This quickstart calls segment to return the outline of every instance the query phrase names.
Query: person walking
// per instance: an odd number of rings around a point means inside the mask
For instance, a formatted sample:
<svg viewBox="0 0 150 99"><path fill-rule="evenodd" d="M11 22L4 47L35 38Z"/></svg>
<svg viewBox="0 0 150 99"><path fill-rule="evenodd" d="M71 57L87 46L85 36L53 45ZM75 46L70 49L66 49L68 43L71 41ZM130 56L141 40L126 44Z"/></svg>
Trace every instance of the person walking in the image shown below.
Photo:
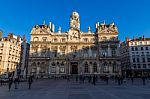
<svg viewBox="0 0 150 99"><path fill-rule="evenodd" d="M17 87L18 82L18 78L14 78L14 81L15 89L19 89Z"/></svg>
<svg viewBox="0 0 150 99"><path fill-rule="evenodd" d="M88 78L88 82L91 83L91 74Z"/></svg>
<svg viewBox="0 0 150 99"><path fill-rule="evenodd" d="M145 85L145 80L146 80L144 76L142 77L143 85Z"/></svg>
<svg viewBox="0 0 150 99"><path fill-rule="evenodd" d="M107 75L105 79L106 79L106 83L108 86L109 77Z"/></svg>
<svg viewBox="0 0 150 99"><path fill-rule="evenodd" d="M9 92L10 90L13 82L13 78L11 78L13 77L9 78L9 83L8 81L9 88Z"/></svg>
<svg viewBox="0 0 150 99"><path fill-rule="evenodd" d="M78 75L76 75L76 82L78 82Z"/></svg>
<svg viewBox="0 0 150 99"><path fill-rule="evenodd" d="M133 85L134 82L134 77L131 77L131 81Z"/></svg>
<svg viewBox="0 0 150 99"><path fill-rule="evenodd" d="M28 80L29 88L27 89L31 89L31 85L33 82L33 77L31 76L29 76Z"/></svg>
<svg viewBox="0 0 150 99"><path fill-rule="evenodd" d="M121 85L121 76L119 74L117 78L118 78L118 85Z"/></svg>
<svg viewBox="0 0 150 99"><path fill-rule="evenodd" d="M93 84L95 87L96 83L96 78L94 74L93 79Z"/></svg>

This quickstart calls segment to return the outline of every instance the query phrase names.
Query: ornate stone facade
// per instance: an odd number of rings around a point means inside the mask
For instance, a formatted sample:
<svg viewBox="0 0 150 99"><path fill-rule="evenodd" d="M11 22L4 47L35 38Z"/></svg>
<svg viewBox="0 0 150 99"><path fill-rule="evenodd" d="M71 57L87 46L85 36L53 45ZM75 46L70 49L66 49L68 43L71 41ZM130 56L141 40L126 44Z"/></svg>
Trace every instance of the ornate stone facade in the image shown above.
<svg viewBox="0 0 150 99"><path fill-rule="evenodd" d="M107 74L114 75L119 73L120 72L120 68L118 48L119 43L118 38L118 32L117 28L114 23L107 25L109 24L101 23L103 24L96 23L96 27L95 25L96 30L95 32L91 32L90 27L88 27L88 32L82 32L80 29L80 22L79 15L77 12L73 12L70 17L70 28L68 32L61 32L61 27L58 28L58 32L54 32L54 25L50 22L49 26L45 24L41 25L35 25L32 30L31 32L30 49L29 68L28 73L30 74L34 74L35 76L62 75L80 74L84 75L95 74Z"/></svg>

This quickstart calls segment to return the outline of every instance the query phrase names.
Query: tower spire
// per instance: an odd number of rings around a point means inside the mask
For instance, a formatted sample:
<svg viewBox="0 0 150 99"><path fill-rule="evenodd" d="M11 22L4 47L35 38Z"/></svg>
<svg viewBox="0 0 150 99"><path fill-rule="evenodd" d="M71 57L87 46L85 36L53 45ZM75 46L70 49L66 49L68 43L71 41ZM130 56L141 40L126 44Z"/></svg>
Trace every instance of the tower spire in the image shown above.
<svg viewBox="0 0 150 99"><path fill-rule="evenodd" d="M103 24L106 24L105 20L104 19Z"/></svg>
<svg viewBox="0 0 150 99"><path fill-rule="evenodd" d="M46 23L44 19L43 24L44 26Z"/></svg>

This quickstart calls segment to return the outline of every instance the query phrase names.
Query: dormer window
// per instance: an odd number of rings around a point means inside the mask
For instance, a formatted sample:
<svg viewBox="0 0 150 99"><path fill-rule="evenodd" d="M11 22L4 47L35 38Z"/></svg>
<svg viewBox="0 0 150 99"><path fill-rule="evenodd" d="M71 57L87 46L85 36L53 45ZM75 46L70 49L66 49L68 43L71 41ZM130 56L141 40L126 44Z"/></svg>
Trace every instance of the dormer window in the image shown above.
<svg viewBox="0 0 150 99"><path fill-rule="evenodd" d="M88 42L88 38L83 38L83 42Z"/></svg>
<svg viewBox="0 0 150 99"><path fill-rule="evenodd" d="M34 37L33 40L34 41L39 41L39 38L38 37Z"/></svg>
<svg viewBox="0 0 150 99"><path fill-rule="evenodd" d="M58 42L58 39L56 38L55 37L53 41L55 42Z"/></svg>
<svg viewBox="0 0 150 99"><path fill-rule="evenodd" d="M63 42L66 42L66 39L64 38L63 37L61 41Z"/></svg>
<svg viewBox="0 0 150 99"><path fill-rule="evenodd" d="M47 41L47 37L43 37L42 39L44 43L45 42Z"/></svg>

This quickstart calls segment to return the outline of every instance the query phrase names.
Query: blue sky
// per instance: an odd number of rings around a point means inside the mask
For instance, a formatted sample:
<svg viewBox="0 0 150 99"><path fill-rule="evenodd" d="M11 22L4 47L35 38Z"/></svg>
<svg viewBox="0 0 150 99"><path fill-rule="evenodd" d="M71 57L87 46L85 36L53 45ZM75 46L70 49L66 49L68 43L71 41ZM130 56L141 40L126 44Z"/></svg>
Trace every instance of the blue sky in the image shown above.
<svg viewBox="0 0 150 99"><path fill-rule="evenodd" d="M16 35L21 35L25 34L27 37L28 42L30 39L30 32L33 26L37 24L42 24L44 19L48 25L50 21L54 23L56 27L56 32L59 25L60 26L62 27L62 31L67 31L69 28L69 18L71 13L76 10L80 15L81 29L83 31L87 31L87 26L91 26L92 31L95 31L94 24L99 21L99 22L103 22L104 19L108 24L113 22L117 25L119 32L119 38L120 40L124 40L125 36L129 36L129 37L133 38L133 36L140 36L145 35L146 37L150 37L150 8L149 3L150 5L150 0L1 0L0 3L0 29L4 31L4 36L8 35L9 32L13 32Z"/></svg>

